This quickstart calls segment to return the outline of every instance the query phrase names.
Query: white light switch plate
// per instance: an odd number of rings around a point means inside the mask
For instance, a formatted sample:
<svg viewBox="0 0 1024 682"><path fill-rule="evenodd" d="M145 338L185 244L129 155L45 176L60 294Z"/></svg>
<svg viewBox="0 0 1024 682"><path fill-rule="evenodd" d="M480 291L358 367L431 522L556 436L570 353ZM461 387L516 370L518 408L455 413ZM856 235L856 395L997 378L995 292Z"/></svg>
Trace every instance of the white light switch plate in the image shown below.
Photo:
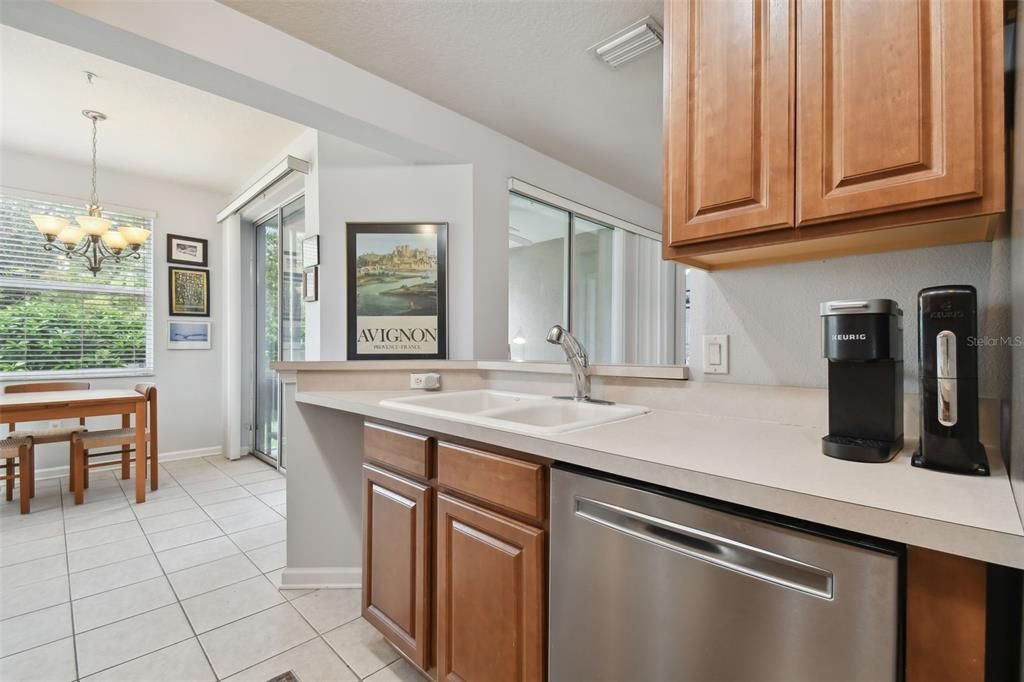
<svg viewBox="0 0 1024 682"><path fill-rule="evenodd" d="M729 339L728 335L706 335L702 337L703 355L703 369L704 373L715 374L729 374Z"/></svg>

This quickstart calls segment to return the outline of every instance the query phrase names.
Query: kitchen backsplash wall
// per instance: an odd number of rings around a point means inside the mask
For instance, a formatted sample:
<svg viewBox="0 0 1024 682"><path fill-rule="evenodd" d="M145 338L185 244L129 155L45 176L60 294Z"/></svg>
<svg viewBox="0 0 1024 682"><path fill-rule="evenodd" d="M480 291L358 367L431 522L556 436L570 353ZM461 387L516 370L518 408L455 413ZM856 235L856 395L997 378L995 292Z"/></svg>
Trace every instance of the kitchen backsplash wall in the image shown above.
<svg viewBox="0 0 1024 682"><path fill-rule="evenodd" d="M979 336L1004 337L1011 332L1009 236L1004 229L994 242L968 244L709 273L691 269L686 280L691 291L691 309L688 314L691 376L694 380L825 388L827 381L826 363L821 353L819 303L830 300L860 298L894 298L904 311L904 370L906 392L917 393L916 295L921 288L944 284L971 284L979 291ZM980 372L981 396L996 398L1010 397L1010 349L1002 345L980 348ZM705 375L702 371L702 338L703 334L729 334L729 375Z"/></svg>

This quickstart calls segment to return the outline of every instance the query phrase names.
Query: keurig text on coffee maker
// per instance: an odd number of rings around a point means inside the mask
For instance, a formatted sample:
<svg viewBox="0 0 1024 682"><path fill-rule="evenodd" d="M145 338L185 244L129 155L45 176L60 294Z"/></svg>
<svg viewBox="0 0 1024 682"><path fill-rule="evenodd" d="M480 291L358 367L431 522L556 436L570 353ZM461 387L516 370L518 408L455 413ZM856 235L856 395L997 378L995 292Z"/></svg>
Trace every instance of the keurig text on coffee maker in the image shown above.
<svg viewBox="0 0 1024 682"><path fill-rule="evenodd" d="M902 312L895 301L887 299L830 301L821 305L823 352L828 361L829 432L822 440L822 453L835 458L864 462L886 462L892 459L903 446L903 395Z"/></svg>

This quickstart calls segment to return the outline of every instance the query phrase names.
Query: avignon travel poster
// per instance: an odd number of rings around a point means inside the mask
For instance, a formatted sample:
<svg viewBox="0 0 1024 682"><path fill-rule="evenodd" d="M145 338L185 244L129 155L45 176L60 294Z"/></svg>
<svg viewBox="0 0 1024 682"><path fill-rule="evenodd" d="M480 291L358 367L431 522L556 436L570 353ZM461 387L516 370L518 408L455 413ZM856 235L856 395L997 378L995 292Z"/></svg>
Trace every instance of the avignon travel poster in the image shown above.
<svg viewBox="0 0 1024 682"><path fill-rule="evenodd" d="M446 293L447 223L379 224L348 223L347 228L348 320L348 359L443 359L447 358Z"/></svg>

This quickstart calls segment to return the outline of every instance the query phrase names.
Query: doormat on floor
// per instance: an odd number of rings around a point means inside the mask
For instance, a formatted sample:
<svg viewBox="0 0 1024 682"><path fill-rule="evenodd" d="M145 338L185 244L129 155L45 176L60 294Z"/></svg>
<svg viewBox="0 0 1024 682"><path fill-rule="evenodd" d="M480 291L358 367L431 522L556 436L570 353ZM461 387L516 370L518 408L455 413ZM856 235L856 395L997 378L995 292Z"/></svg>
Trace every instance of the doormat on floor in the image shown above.
<svg viewBox="0 0 1024 682"><path fill-rule="evenodd" d="M300 682L299 678L295 675L293 671L289 671L269 679L267 682Z"/></svg>

